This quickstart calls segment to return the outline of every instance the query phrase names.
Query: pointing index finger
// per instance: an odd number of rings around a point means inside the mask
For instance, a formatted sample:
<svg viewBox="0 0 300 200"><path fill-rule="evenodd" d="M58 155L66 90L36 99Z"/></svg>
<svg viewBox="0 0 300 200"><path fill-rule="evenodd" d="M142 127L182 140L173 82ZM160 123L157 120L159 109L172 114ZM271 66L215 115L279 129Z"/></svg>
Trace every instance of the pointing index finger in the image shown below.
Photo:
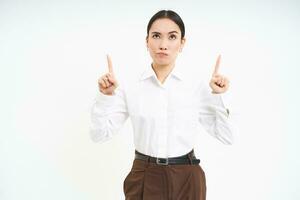
<svg viewBox="0 0 300 200"><path fill-rule="evenodd" d="M113 73L113 68L111 59L109 55L107 55L108 69L110 73Z"/></svg>
<svg viewBox="0 0 300 200"><path fill-rule="evenodd" d="M216 75L214 74L218 74L219 68L221 57L221 55L219 55L216 62L213 74Z"/></svg>

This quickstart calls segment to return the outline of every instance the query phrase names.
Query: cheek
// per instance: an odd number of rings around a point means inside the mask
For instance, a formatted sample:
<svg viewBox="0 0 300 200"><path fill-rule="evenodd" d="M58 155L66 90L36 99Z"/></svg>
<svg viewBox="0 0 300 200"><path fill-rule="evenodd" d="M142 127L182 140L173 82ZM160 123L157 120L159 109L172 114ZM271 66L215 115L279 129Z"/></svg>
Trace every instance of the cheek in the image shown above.
<svg viewBox="0 0 300 200"><path fill-rule="evenodd" d="M173 56L177 56L178 52L179 54L180 46L176 45L177 46L174 46L170 49L172 53Z"/></svg>
<svg viewBox="0 0 300 200"><path fill-rule="evenodd" d="M148 45L150 51L154 51L155 49L155 45L152 43Z"/></svg>
<svg viewBox="0 0 300 200"><path fill-rule="evenodd" d="M153 45L149 44L148 45L148 50L151 54L152 53L154 49Z"/></svg>
<svg viewBox="0 0 300 200"><path fill-rule="evenodd" d="M150 54L153 55L154 55L154 51L155 53L157 49L157 46L153 43L148 43L148 49Z"/></svg>
<svg viewBox="0 0 300 200"><path fill-rule="evenodd" d="M154 52L155 52L153 48L154 47L149 47L149 53L151 56L152 58L154 56Z"/></svg>
<svg viewBox="0 0 300 200"><path fill-rule="evenodd" d="M171 44L170 45L170 50L171 48L173 52L175 52L179 51L179 50L181 46L181 44L179 43L173 43Z"/></svg>
<svg viewBox="0 0 300 200"><path fill-rule="evenodd" d="M155 41L151 40L150 41L149 39L148 44L149 49L153 49L156 48L157 45Z"/></svg>

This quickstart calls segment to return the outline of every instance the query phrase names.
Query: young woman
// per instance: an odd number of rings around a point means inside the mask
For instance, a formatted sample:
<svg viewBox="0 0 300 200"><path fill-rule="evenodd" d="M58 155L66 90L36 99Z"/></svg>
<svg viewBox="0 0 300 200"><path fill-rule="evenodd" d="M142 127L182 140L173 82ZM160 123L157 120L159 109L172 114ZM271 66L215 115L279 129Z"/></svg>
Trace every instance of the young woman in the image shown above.
<svg viewBox="0 0 300 200"><path fill-rule="evenodd" d="M231 144L233 139L229 111L224 105L221 94L228 90L229 84L228 79L218 73L220 57L219 55L209 84L204 84L200 81L195 81L183 73L184 68L175 65L176 58L183 48L185 43L185 29L183 21L178 14L170 10L161 10L154 15L148 23L146 40L147 48L153 61L137 81L119 85L114 74L112 63L108 56L108 72L98 79L98 84L100 92L92 108L91 115L92 126L90 132L93 142L106 141L118 132L129 116L131 118L134 136L135 156L131 170L125 178L123 188L126 200L206 200L206 188L205 173L199 164L200 160L196 158L194 151L195 137L199 133L198 124L202 125L207 132L226 144Z"/></svg>

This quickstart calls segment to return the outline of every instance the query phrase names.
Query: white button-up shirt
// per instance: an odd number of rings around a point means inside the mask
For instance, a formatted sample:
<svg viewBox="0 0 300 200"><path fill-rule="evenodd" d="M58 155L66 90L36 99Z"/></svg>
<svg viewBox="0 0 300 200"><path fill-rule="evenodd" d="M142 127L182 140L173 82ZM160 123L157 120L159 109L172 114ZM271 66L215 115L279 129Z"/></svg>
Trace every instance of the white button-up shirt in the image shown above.
<svg viewBox="0 0 300 200"><path fill-rule="evenodd" d="M163 84L159 81L151 65L142 74L139 79L125 82L119 85L115 91L114 95L104 95L100 91L91 108L91 122L90 133L91 139L95 142L103 142L112 138L114 134L117 134L126 120L130 117L133 129L135 150L147 155L164 158L184 155L193 149L196 142L195 138L196 134L200 134L202 130L206 130L210 134L225 144L232 144L233 140L233 132L229 110L225 107L223 99L221 94L212 94L208 84L203 84L203 81L193 81L182 73L176 65L166 79ZM202 124L203 128L199 128Z"/></svg>

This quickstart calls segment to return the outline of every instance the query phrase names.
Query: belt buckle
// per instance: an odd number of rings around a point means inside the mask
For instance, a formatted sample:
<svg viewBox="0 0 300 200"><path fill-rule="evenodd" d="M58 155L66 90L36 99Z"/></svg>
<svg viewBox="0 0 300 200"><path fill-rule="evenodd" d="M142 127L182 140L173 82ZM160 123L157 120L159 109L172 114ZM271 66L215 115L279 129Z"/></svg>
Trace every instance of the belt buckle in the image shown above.
<svg viewBox="0 0 300 200"><path fill-rule="evenodd" d="M168 158L164 159L166 158L156 158L156 163L159 165L168 165L169 161L168 163ZM160 161L164 161L165 159L165 162L162 162Z"/></svg>

